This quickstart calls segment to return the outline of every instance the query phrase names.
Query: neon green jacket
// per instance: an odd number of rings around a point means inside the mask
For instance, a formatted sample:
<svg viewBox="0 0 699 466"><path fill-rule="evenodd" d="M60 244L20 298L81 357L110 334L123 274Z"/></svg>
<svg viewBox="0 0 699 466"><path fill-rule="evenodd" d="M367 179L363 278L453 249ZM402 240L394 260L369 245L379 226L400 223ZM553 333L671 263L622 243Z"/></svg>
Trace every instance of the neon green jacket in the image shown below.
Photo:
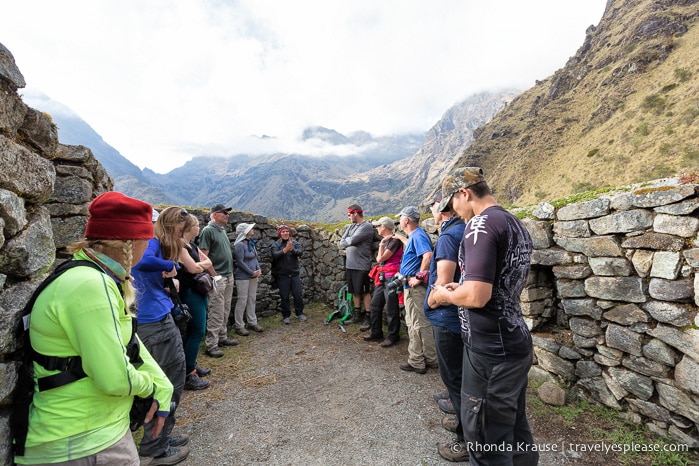
<svg viewBox="0 0 699 466"><path fill-rule="evenodd" d="M88 267L74 267L61 275L43 291L35 303L30 320L30 336L32 347L42 355L66 357L80 354L83 368L87 377L57 388L39 392L36 378L55 374L34 362L35 380L35 394L31 405L25 455L14 459L18 464L50 463L70 460L91 455L111 446L124 436L129 426L129 414L134 396L149 397L152 393L160 405L159 413L168 412L174 387L141 342L140 355L144 362L137 370L129 361L125 348L132 335L132 318L125 310L125 305L114 279L106 274ZM73 259L91 260L82 251L78 251Z"/></svg>

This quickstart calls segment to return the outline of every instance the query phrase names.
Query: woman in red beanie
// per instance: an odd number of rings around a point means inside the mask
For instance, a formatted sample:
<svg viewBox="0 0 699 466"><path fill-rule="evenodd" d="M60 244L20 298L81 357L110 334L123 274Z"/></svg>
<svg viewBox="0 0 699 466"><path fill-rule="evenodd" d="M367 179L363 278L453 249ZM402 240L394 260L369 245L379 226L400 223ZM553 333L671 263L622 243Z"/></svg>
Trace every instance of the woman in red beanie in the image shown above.
<svg viewBox="0 0 699 466"><path fill-rule="evenodd" d="M97 197L88 207L90 215L83 240L68 246L75 260L88 261L96 266L77 266L65 271L40 292L32 309L29 330L31 347L36 353L34 364L34 380L41 387L42 381L67 372L45 368L46 361L79 360L83 374L63 384L35 392L29 414L29 425L24 454L14 458L17 464L75 464L76 460L84 459L82 464L139 465L139 458L129 427L129 414L134 396L146 398L152 395L155 399L146 419L151 420L157 410L154 433L159 433L168 414L173 387L163 372L133 332L133 317L128 310L135 297L131 284L131 267L141 259L149 239L153 236L152 206L117 192L107 192ZM139 344L138 355L142 361L132 363L126 348L135 344Z"/></svg>

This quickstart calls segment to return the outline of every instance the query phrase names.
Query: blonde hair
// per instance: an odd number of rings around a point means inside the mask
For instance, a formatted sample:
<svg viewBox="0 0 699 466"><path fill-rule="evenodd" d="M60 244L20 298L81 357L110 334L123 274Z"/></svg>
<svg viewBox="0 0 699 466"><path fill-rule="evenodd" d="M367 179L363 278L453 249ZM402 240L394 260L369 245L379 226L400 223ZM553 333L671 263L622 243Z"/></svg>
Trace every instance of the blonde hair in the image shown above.
<svg viewBox="0 0 699 466"><path fill-rule="evenodd" d="M132 250L132 240L117 240L95 239L85 239L71 244L66 248L69 252L74 253L83 249L92 249L108 256L121 264L125 271L127 276L131 276L131 271L133 259ZM135 291L129 279L121 283L126 312L130 313L129 309L136 299Z"/></svg>
<svg viewBox="0 0 699 466"><path fill-rule="evenodd" d="M154 226L155 232L155 236L159 241L162 254L164 259L176 262L180 251L184 243L183 239L175 237L177 227L181 224L184 224L189 214L186 210L179 207L168 207L161 212Z"/></svg>
<svg viewBox="0 0 699 466"><path fill-rule="evenodd" d="M195 215L191 214L188 214L184 219L184 226L183 233L189 232L190 230L196 226L199 226L199 221Z"/></svg>

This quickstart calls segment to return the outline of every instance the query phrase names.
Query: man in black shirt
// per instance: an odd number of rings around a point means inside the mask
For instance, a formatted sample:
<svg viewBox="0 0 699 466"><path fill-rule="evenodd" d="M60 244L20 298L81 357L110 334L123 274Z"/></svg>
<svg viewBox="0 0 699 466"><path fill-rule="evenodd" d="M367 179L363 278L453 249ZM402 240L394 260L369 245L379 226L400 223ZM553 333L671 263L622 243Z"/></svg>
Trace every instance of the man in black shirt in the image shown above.
<svg viewBox="0 0 699 466"><path fill-rule="evenodd" d="M443 197L439 210L450 205L467 222L459 254L460 282L434 287L430 297L438 304L456 304L459 308L462 338L464 345L461 397L461 416L466 444L470 454L470 465L496 464L535 465L539 461L525 412L527 378L532 362L532 342L530 333L523 319L519 299L529 272L532 242L527 230L517 218L499 206L485 181L482 169L475 167L454 169L445 179L442 186Z"/></svg>

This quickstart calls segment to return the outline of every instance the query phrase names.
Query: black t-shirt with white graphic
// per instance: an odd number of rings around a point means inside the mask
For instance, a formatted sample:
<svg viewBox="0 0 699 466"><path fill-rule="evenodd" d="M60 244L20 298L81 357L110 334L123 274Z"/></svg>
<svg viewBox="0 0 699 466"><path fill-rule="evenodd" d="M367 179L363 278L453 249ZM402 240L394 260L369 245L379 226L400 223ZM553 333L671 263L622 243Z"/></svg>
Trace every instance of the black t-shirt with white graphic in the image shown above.
<svg viewBox="0 0 699 466"><path fill-rule="evenodd" d="M472 351L490 356L515 359L529 354L532 343L530 333L523 319L520 304L520 296L529 274L532 243L529 233L519 220L500 206L486 208L480 215L475 216L467 223L459 253L459 264L461 271L460 283L467 281L479 281L493 284L492 296L489 302L482 308L459 308L463 341Z"/></svg>

